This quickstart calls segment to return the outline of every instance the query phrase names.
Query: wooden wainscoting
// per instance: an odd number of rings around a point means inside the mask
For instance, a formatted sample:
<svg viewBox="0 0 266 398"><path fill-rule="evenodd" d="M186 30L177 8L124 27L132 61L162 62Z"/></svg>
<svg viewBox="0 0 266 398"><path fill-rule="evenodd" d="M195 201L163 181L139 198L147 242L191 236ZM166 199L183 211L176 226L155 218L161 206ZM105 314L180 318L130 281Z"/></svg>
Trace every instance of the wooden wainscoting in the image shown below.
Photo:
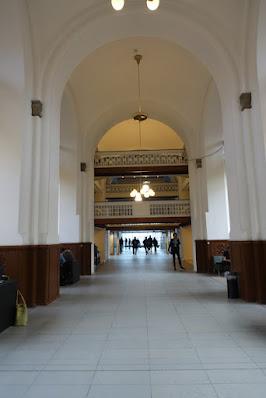
<svg viewBox="0 0 266 398"><path fill-rule="evenodd" d="M256 300L257 302L262 304L266 304L266 241L253 241L253 249L255 265L256 270L255 274L256 292Z"/></svg>
<svg viewBox="0 0 266 398"><path fill-rule="evenodd" d="M232 271L239 273L240 277L240 297L244 300L250 302L255 302L257 297L256 288L256 280L255 271L256 273L255 261L253 251L253 241L230 241L230 251L231 257Z"/></svg>
<svg viewBox="0 0 266 398"><path fill-rule="evenodd" d="M87 242L88 243L60 243L60 249L64 248L72 251L74 256L79 264L80 265L80 269L81 275L90 275L91 273L91 243Z"/></svg>
<svg viewBox="0 0 266 398"><path fill-rule="evenodd" d="M266 304L266 241L232 241L212 240L196 240L196 247L197 272L202 273L213 273L212 256L217 255L221 255L224 249L229 247L229 249L231 260L232 271L239 273L240 283L240 298L248 302L257 302L261 304Z"/></svg>
<svg viewBox="0 0 266 398"><path fill-rule="evenodd" d="M229 247L229 240L196 240L196 250L197 272L200 273L204 273L213 274L213 256L222 255L223 251Z"/></svg>
<svg viewBox="0 0 266 398"><path fill-rule="evenodd" d="M71 249L80 265L82 275L89 275L91 272L91 243L74 243L47 245L2 246L0 246L0 264L4 264L5 273L18 282L18 287L21 291L29 307L40 305L47 305L56 299L59 295L59 260L60 248L63 247Z"/></svg>
<svg viewBox="0 0 266 398"><path fill-rule="evenodd" d="M266 241L230 241L232 261L232 269L240 274L240 297L244 300L250 302L257 302L262 304L266 304Z"/></svg>
<svg viewBox="0 0 266 398"><path fill-rule="evenodd" d="M34 246L2 246L0 249L0 261L1 265L4 265L4 272L12 279L16 280L18 284L18 288L22 293L28 305L32 306L36 305L36 263Z"/></svg>

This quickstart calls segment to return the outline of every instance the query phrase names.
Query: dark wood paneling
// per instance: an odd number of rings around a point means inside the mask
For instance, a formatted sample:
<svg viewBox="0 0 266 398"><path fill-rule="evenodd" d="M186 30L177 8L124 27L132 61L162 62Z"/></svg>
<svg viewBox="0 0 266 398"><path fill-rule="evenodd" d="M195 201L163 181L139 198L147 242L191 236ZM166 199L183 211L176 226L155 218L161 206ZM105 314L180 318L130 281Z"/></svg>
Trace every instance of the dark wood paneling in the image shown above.
<svg viewBox="0 0 266 398"><path fill-rule="evenodd" d="M36 287L37 285L36 304L39 305L46 305L50 303L56 299L59 295L59 263L60 245L41 245L35 248L36 254L37 270L37 274Z"/></svg>
<svg viewBox="0 0 266 398"><path fill-rule="evenodd" d="M151 225L147 224L143 225L136 225L130 226L132 225L122 226L114 226L108 227L108 230L113 231L141 231L145 230L158 231L174 231L175 229L180 227L180 224L178 223L173 223L175 224L161 225ZM182 224L183 226L187 225L191 225L189 223L187 224Z"/></svg>
<svg viewBox="0 0 266 398"><path fill-rule="evenodd" d="M17 280L18 288L22 293L25 299L29 306L33 306L36 305L36 268L34 246L2 246L0 249L0 263L4 265L4 269L6 274L12 279Z"/></svg>
<svg viewBox="0 0 266 398"><path fill-rule="evenodd" d="M190 217L161 217L155 218L147 217L139 218L141 217L137 218L115 218L95 219L95 226L100 227L105 227L108 225L118 224L119 225L124 224L122 225L133 224L143 224L152 225L152 223L174 223L178 225L180 224L184 225L188 225L192 222Z"/></svg>
<svg viewBox="0 0 266 398"><path fill-rule="evenodd" d="M197 268L197 272L200 273L208 273L208 258L209 258L207 241L205 240L197 240L195 241L196 249L196 254Z"/></svg>
<svg viewBox="0 0 266 398"><path fill-rule="evenodd" d="M71 250L73 253L75 258L80 266L80 269L81 275L90 275L91 273L91 244L92 243L89 242L85 243L61 243L60 246L61 250L63 248Z"/></svg>
<svg viewBox="0 0 266 398"><path fill-rule="evenodd" d="M4 265L5 273L13 279L17 281L18 287L21 291L29 307L37 305L45 305L50 303L56 299L59 295L59 258L60 248L63 246L71 249L79 262L81 267L82 274L86 275L90 274L91 243L78 243L70 244L41 245L9 246L0 246L0 263Z"/></svg>
<svg viewBox="0 0 266 398"><path fill-rule="evenodd" d="M141 176L150 175L188 175L188 166L184 165L182 166L143 166L140 168L139 166L131 167L125 166L127 167L115 167L99 168L95 168L95 176L128 176L137 175Z"/></svg>
<svg viewBox="0 0 266 398"><path fill-rule="evenodd" d="M222 255L223 251L229 247L229 241L225 240L196 240L196 250L197 272L200 273L206 273L213 274L213 256Z"/></svg>
<svg viewBox="0 0 266 398"><path fill-rule="evenodd" d="M82 251L83 255L82 253L81 271L81 275L91 275L91 243L83 243Z"/></svg>
<svg viewBox="0 0 266 398"><path fill-rule="evenodd" d="M262 304L266 304L266 242L264 241L253 241L253 247L255 271L256 294L256 300L257 302Z"/></svg>
<svg viewBox="0 0 266 398"><path fill-rule="evenodd" d="M243 300L251 302L255 302L257 298L256 287L256 271L253 248L254 246L252 241L230 241L230 248L231 258L232 270L239 273L240 277L240 296Z"/></svg>

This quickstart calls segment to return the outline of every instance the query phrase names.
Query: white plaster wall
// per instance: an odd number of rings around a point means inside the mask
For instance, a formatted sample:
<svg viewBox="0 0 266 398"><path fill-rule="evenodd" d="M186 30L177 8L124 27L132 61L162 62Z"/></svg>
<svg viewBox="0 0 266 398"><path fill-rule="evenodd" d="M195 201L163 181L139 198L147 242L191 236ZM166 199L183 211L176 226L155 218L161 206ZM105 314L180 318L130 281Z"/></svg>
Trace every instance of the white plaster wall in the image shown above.
<svg viewBox="0 0 266 398"><path fill-rule="evenodd" d="M207 239L228 239L229 237L228 215L227 196L225 174L223 152L221 151L213 155L204 159L203 166L206 172L207 200L206 224L207 230ZM203 113L202 124L202 129L201 136L204 137L205 145L205 154L209 154L213 152L221 145L223 137L222 130L222 125L221 106L217 90L215 84L211 82L206 95Z"/></svg>
<svg viewBox="0 0 266 398"><path fill-rule="evenodd" d="M25 77L26 73L25 69L24 38L25 21L23 13L24 1L16 0L0 1L0 185L1 189L0 200L0 245L10 245L24 243L19 232L20 183L21 172L22 152L22 145L26 128L26 124L30 114L30 104L26 104L26 92L29 87L25 87Z"/></svg>
<svg viewBox="0 0 266 398"><path fill-rule="evenodd" d="M261 0L259 10L258 31L257 54L257 63L259 87L260 95L262 120L264 137L265 147L266 149L266 38L265 40L266 34L266 0Z"/></svg>
<svg viewBox="0 0 266 398"><path fill-rule="evenodd" d="M78 199L79 183L78 179L79 173L79 154L78 137L79 139L78 123L76 117L74 106L70 93L65 91L62 99L61 112L60 141L60 184L59 207L59 238L60 242L80 242L80 227L79 216L77 213L78 208L77 199Z"/></svg>

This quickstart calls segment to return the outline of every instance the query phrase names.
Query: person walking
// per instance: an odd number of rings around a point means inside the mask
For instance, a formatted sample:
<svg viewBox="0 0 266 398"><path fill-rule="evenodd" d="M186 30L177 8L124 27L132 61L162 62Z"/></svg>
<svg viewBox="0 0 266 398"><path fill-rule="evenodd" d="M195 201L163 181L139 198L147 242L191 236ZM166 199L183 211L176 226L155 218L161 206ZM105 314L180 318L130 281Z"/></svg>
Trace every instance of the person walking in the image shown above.
<svg viewBox="0 0 266 398"><path fill-rule="evenodd" d="M177 236L177 233L174 233L172 238L169 244L168 251L172 254L173 258L173 263L175 271L176 269L176 256L177 256L179 264L180 270L185 270L185 268L183 267L180 255L180 241Z"/></svg>
<svg viewBox="0 0 266 398"><path fill-rule="evenodd" d="M154 247L155 253L157 253L158 242L156 238L154 237L152 241L152 243Z"/></svg>
<svg viewBox="0 0 266 398"><path fill-rule="evenodd" d="M123 246L124 242L122 236L119 240L119 244L120 252L121 254L123 250Z"/></svg>
<svg viewBox="0 0 266 398"><path fill-rule="evenodd" d="M148 254L148 240L146 236L145 239L144 238L143 243L146 255Z"/></svg>
<svg viewBox="0 0 266 398"><path fill-rule="evenodd" d="M148 251L149 253L152 249L152 239L151 234L147 240L147 245Z"/></svg>
<svg viewBox="0 0 266 398"><path fill-rule="evenodd" d="M133 240L132 239L133 254L134 255L138 254L137 253L137 252L140 242L135 236Z"/></svg>

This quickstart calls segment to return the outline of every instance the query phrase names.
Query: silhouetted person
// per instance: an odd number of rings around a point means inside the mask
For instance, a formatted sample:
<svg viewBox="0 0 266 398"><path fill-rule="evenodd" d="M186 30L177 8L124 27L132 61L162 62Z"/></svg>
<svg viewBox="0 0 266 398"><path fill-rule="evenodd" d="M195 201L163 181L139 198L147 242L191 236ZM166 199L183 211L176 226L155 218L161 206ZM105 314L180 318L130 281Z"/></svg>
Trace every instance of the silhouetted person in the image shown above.
<svg viewBox="0 0 266 398"><path fill-rule="evenodd" d="M123 250L123 246L124 242L122 236L119 240L119 244L120 252L121 254Z"/></svg>
<svg viewBox="0 0 266 398"><path fill-rule="evenodd" d="M131 246L131 239L129 237L128 244L129 249Z"/></svg>
<svg viewBox="0 0 266 398"><path fill-rule="evenodd" d="M180 268L180 270L184 270L185 269L182 265L180 254L180 241L178 238L176 233L174 233L172 238L169 244L168 251L172 254L173 258L173 263L175 271L176 269L176 256L177 256Z"/></svg>
<svg viewBox="0 0 266 398"><path fill-rule="evenodd" d="M157 252L158 242L156 238L154 237L152 241L152 243L154 247L155 253Z"/></svg>
<svg viewBox="0 0 266 398"><path fill-rule="evenodd" d="M128 242L127 238L125 238L125 247L127 247L127 242Z"/></svg>
<svg viewBox="0 0 266 398"><path fill-rule="evenodd" d="M140 242L138 239L137 240L135 236L133 240L132 239L133 254L133 255L135 254L136 256L137 252Z"/></svg>
<svg viewBox="0 0 266 398"><path fill-rule="evenodd" d="M143 243L146 255L148 254L148 240L146 236L145 239L144 238Z"/></svg>
<svg viewBox="0 0 266 398"><path fill-rule="evenodd" d="M147 246L149 252L152 248L152 239L151 234L147 240Z"/></svg>

